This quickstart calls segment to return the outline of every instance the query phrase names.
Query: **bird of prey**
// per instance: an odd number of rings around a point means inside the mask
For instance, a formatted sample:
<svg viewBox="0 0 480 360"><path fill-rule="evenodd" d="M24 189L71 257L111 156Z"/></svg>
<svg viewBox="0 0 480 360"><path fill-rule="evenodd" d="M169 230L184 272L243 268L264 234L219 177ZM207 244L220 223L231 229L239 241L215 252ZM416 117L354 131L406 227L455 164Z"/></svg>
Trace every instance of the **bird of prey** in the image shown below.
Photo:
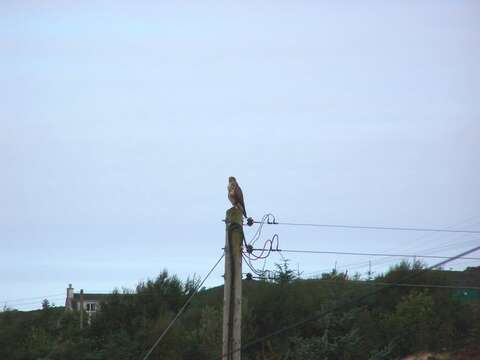
<svg viewBox="0 0 480 360"><path fill-rule="evenodd" d="M240 209L245 217L246 218L247 216L244 201L243 195L242 191L235 178L235 177L231 176L230 178L229 176L229 183L227 188L228 190L228 198L234 207L236 207Z"/></svg>

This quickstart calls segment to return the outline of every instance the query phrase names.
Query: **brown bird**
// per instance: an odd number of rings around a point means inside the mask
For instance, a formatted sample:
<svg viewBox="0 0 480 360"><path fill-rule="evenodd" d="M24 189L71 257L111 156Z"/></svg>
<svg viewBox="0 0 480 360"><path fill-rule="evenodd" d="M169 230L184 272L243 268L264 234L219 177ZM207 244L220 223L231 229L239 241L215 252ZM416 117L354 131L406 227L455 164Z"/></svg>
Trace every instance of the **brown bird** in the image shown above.
<svg viewBox="0 0 480 360"><path fill-rule="evenodd" d="M230 178L229 176L229 183L227 188L228 190L228 197L233 206L239 208L242 212L246 219L247 216L244 202L243 193L235 178L236 177L231 176Z"/></svg>

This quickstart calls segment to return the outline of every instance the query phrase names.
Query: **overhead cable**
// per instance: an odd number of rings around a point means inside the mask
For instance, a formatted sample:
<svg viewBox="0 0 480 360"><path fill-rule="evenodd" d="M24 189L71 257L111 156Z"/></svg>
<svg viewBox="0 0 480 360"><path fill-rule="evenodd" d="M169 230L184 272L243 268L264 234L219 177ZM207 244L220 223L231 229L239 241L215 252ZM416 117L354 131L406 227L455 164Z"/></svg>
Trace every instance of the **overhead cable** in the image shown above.
<svg viewBox="0 0 480 360"><path fill-rule="evenodd" d="M424 255L412 254L399 254L377 253L349 252L331 251L304 250L289 249L275 249L268 249L272 252L297 253L320 254L350 255L359 256L370 256L374 257L378 256L385 257L394 257L417 258L421 258L444 259L448 259L451 257L445 256ZM480 260L480 257L460 257L457 259L476 260ZM265 249L258 248L254 248L253 251L265 251Z"/></svg>
<svg viewBox="0 0 480 360"><path fill-rule="evenodd" d="M14 299L8 300L1 300L0 303L7 303L23 301L28 300L41 299L45 299L45 298L57 296L64 295L64 293L59 293L57 294L53 294L40 296L27 298Z"/></svg>
<svg viewBox="0 0 480 360"><path fill-rule="evenodd" d="M349 225L341 224L333 224L311 223L303 223L281 222L277 222L274 217L273 221L269 219L266 222L262 221L254 221L254 223L273 225L297 226L312 227L336 228L351 229L376 230L406 231L427 232L461 233L480 234L480 230L456 229L451 229L443 228L445 229L433 228L411 227L400 227L378 226Z"/></svg>
<svg viewBox="0 0 480 360"><path fill-rule="evenodd" d="M224 254L217 260L217 261L200 283L194 290L184 304L180 309L172 320L146 354L142 359L147 360L148 358L158 345L173 325L182 314L195 295L197 294L199 289L200 289L211 274L223 258Z"/></svg>

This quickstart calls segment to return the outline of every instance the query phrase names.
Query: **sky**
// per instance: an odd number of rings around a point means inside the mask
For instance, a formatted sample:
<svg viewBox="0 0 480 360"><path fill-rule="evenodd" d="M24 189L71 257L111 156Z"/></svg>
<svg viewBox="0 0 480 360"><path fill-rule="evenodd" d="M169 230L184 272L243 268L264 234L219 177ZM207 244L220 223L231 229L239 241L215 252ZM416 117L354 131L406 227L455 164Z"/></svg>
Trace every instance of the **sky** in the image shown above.
<svg viewBox="0 0 480 360"><path fill-rule="evenodd" d="M68 283L87 292L107 292L156 277L164 269L182 278L205 275L221 255L225 239L225 225L221 222L229 205L226 188L229 175L235 176L243 190L248 214L257 220L270 211L282 222L445 228L480 229L480 110L478 95L480 91L480 4L476 1L201 1L97 1L93 2L4 0L0 2L0 222L0 305L25 310L39 308L42 298L63 306ZM312 228L265 225L259 243L278 233L281 248L333 251L452 255L480 244L480 235ZM353 256L284 254L306 278L333 269L366 274L369 259L376 275L400 260ZM223 262L206 282L208 287L222 284ZM480 266L480 261L457 260L446 267L461 270L468 266ZM271 269L282 259L273 253L265 266ZM245 228L246 239L251 239L257 228Z"/></svg>

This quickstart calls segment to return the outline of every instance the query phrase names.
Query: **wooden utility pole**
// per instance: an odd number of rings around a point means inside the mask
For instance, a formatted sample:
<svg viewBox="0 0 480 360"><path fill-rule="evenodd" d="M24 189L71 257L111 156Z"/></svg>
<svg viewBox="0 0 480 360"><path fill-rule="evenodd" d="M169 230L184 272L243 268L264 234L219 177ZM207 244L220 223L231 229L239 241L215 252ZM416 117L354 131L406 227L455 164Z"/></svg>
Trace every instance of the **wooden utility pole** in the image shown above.
<svg viewBox="0 0 480 360"><path fill-rule="evenodd" d="M226 232L225 255L224 297L223 337L222 360L241 360L241 323L242 277L242 243L244 238L243 229L243 215L240 209L233 207L226 212Z"/></svg>
<svg viewBox="0 0 480 360"><path fill-rule="evenodd" d="M82 288L80 291L80 329L83 329L84 315L84 292Z"/></svg>

